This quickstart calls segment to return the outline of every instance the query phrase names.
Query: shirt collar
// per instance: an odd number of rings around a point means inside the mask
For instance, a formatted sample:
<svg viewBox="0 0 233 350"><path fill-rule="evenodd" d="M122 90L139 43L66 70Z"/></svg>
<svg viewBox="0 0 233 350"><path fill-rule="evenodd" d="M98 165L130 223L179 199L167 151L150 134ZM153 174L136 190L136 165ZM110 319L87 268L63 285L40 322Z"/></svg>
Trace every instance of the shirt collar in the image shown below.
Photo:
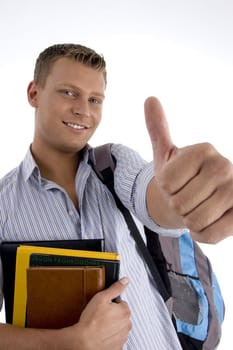
<svg viewBox="0 0 233 350"><path fill-rule="evenodd" d="M23 177L26 183L26 181L33 175L31 174L35 173L39 179L40 175L40 172L38 167L33 157L31 152L31 148L29 148L27 152L23 161L23 168L22 166Z"/></svg>

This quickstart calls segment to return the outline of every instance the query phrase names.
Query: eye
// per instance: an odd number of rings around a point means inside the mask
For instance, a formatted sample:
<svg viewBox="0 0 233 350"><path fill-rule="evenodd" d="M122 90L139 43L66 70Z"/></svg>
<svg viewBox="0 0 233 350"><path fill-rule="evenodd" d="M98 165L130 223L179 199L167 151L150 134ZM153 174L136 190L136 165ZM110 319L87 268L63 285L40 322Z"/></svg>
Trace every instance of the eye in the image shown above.
<svg viewBox="0 0 233 350"><path fill-rule="evenodd" d="M68 96L73 97L77 96L76 95L73 91L69 90L64 90L63 93Z"/></svg>
<svg viewBox="0 0 233 350"><path fill-rule="evenodd" d="M71 98L76 98L78 97L77 93L71 90L66 89L62 89L58 91L63 95L67 96Z"/></svg>
<svg viewBox="0 0 233 350"><path fill-rule="evenodd" d="M93 97L89 99L89 103L90 102L94 104L100 104L103 102L101 100L94 97Z"/></svg>

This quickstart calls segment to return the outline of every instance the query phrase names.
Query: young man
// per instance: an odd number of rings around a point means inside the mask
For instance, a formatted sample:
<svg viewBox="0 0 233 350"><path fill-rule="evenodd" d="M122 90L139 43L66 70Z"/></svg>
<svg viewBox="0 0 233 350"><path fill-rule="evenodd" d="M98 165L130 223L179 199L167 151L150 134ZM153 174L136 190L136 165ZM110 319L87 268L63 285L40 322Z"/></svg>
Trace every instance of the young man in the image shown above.
<svg viewBox="0 0 233 350"><path fill-rule="evenodd" d="M33 141L22 163L3 178L0 183L0 240L28 240L104 238L107 251L118 251L121 257L121 279L109 288L94 297L84 310L78 323L60 330L22 329L6 324L0 325L0 349L35 350L39 349L94 350L142 350L179 350L180 346L166 307L153 282L142 259L139 255L125 222L108 190L99 180L88 163L88 149L87 144L100 123L106 85L106 69L104 59L92 50L79 45L65 44L50 47L40 54L35 67L34 79L28 86L28 99L35 112L35 129ZM120 199L141 222L161 234L178 235L188 228L196 240L214 243L232 234L233 230L233 168L231 163L221 155L210 144L201 144L178 149L172 143L163 110L158 100L151 97L145 101L145 117L154 155L154 162L148 164L136 152L121 145L114 145L112 151L117 161L117 166L114 174L116 191ZM123 299L118 304L111 301L120 293Z"/></svg>

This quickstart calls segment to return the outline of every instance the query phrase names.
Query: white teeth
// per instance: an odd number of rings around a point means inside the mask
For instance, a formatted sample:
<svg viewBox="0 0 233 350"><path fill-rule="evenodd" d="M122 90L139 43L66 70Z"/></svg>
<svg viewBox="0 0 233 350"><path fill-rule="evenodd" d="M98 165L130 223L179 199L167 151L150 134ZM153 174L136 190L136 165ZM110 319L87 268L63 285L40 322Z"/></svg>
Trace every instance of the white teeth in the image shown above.
<svg viewBox="0 0 233 350"><path fill-rule="evenodd" d="M85 129L85 127L77 124L70 123L66 123L66 125L72 128L77 129Z"/></svg>

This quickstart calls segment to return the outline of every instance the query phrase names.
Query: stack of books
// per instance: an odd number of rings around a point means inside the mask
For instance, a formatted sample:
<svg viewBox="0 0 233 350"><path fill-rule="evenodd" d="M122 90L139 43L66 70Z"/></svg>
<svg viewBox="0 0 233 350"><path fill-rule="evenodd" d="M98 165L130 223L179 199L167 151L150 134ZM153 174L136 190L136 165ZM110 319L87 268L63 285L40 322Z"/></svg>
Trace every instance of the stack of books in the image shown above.
<svg viewBox="0 0 233 350"><path fill-rule="evenodd" d="M79 318L83 310L92 297L98 292L106 288L119 279L119 269L120 259L119 254L115 253L89 250L84 250L61 248L45 246L26 244L24 242L15 244L14 283L12 304L10 308L12 324L16 326L39 328L61 328L69 326L79 321ZM9 248L5 244L5 248L1 247L1 255L3 259L4 285L4 291L10 289L5 284L9 284L9 276L5 278L8 271L7 255L9 259ZM97 249L102 249L101 244Z"/></svg>

